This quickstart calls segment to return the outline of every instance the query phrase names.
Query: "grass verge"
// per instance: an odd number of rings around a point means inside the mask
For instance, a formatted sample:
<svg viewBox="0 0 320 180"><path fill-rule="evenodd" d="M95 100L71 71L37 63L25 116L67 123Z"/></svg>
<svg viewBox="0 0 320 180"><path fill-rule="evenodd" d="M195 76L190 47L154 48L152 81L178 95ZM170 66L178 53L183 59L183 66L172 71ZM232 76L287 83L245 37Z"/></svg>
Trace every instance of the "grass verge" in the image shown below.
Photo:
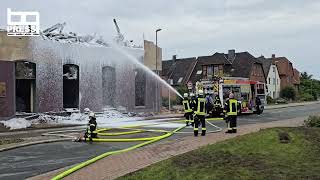
<svg viewBox="0 0 320 180"><path fill-rule="evenodd" d="M164 161L152 165L148 167L119 178L121 180L127 179L131 180L150 179L271 179L320 179L320 128L311 128L300 127L296 128L273 128L260 131L256 133L249 134L211 145L180 155L176 156Z"/></svg>
<svg viewBox="0 0 320 180"><path fill-rule="evenodd" d="M0 141L0 145L10 144L15 143L23 142L25 140L18 138L14 138L12 139L1 139Z"/></svg>

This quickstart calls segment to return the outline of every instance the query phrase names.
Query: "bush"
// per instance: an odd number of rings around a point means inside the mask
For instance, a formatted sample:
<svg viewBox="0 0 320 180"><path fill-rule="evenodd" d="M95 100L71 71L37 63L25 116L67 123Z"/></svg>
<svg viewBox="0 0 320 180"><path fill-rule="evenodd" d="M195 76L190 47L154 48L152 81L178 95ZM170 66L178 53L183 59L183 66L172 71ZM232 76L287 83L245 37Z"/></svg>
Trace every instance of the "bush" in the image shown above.
<svg viewBox="0 0 320 180"><path fill-rule="evenodd" d="M181 86L177 86L176 89L179 93L183 96L184 93L188 93L188 89L186 85L179 85ZM182 105L182 101L183 99L179 97L177 97L177 101L176 102L177 104Z"/></svg>
<svg viewBox="0 0 320 180"><path fill-rule="evenodd" d="M167 97L163 97L162 100L162 106L165 107L169 107L169 98ZM171 105L171 106L176 105L177 105L177 100L174 98L172 98L170 99L171 103L170 101ZM177 98L181 99L178 97L177 97Z"/></svg>
<svg viewBox="0 0 320 180"><path fill-rule="evenodd" d="M271 96L267 96L267 104L271 104L275 102L273 98Z"/></svg>
<svg viewBox="0 0 320 180"><path fill-rule="evenodd" d="M320 127L320 116L315 115L313 116L309 116L307 120L304 121L305 126L310 127Z"/></svg>
<svg viewBox="0 0 320 180"><path fill-rule="evenodd" d="M279 98L275 100L276 103L283 104L287 104L288 103L285 99L281 98Z"/></svg>
<svg viewBox="0 0 320 180"><path fill-rule="evenodd" d="M294 100L296 97L296 92L294 88L290 86L286 87L281 91L281 97L282 97L289 100Z"/></svg>
<svg viewBox="0 0 320 180"><path fill-rule="evenodd" d="M303 93L302 95L301 93L300 99L303 101L311 101L315 100L314 96L308 93Z"/></svg>

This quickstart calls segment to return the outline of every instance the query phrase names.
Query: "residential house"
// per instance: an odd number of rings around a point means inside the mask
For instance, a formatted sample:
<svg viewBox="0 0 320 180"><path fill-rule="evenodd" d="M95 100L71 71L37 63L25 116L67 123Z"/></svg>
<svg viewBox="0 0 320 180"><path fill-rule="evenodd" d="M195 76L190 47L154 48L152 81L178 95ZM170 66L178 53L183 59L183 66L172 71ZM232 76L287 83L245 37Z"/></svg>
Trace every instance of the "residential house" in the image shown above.
<svg viewBox="0 0 320 180"><path fill-rule="evenodd" d="M266 79L267 95L273 98L273 99L278 98L279 98L280 92L280 79L278 70L276 65L274 64L273 63L271 59L266 59L266 58L262 56L258 58L257 58L263 65L264 71L266 74Z"/></svg>
<svg viewBox="0 0 320 180"><path fill-rule="evenodd" d="M293 85L294 83L294 88L298 91L299 91L300 83L300 72L296 69L294 67L294 80Z"/></svg>
<svg viewBox="0 0 320 180"><path fill-rule="evenodd" d="M229 50L227 54L221 53L216 52L216 53L210 56L202 56L198 57L196 67L195 67L189 80L194 83L200 80L211 80L214 76L227 77L237 77L248 78L249 80L258 81L265 83L266 79L262 63L257 60L254 56L247 52L242 52L236 53L235 50Z"/></svg>
<svg viewBox="0 0 320 180"><path fill-rule="evenodd" d="M186 58L177 59L175 55L174 55L172 59L172 60L163 61L162 64L162 72L161 74L163 79L165 79L170 85L174 86L178 86L182 85L185 86L189 81L194 68L197 62L197 61L196 57ZM167 87L163 86L162 91L162 95L163 97L167 97L169 91Z"/></svg>
<svg viewBox="0 0 320 180"><path fill-rule="evenodd" d="M296 72L296 76L295 78L295 73L292 62L290 61L285 57L276 57L274 53L272 56L272 58L268 58L277 66L278 70L280 79L280 90L284 89L284 88L289 86L294 87L298 92L298 86L299 88L300 81L298 77L299 73L297 69Z"/></svg>

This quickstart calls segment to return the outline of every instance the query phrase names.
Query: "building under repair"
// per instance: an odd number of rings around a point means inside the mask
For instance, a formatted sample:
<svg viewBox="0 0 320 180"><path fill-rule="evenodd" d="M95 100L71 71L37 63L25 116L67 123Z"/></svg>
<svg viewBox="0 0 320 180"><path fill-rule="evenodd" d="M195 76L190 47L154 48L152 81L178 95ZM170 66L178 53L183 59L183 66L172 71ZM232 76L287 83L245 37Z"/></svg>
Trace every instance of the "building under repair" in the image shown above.
<svg viewBox="0 0 320 180"><path fill-rule="evenodd" d="M44 31L40 37L16 37L8 36L5 31L0 31L0 118L9 118L14 116L18 112L58 112L70 108L82 110L85 108L89 108L94 111L101 111L106 107L120 108L123 110L136 112L147 111L151 112L159 111L160 103L154 100L157 93L159 97L160 92L156 85L156 80L149 74L144 71L131 57L135 58L153 70L157 67L161 71L161 63L162 59L161 48L158 48L158 64L156 67L155 46L151 41L144 41L144 47L135 46L120 39L123 43L119 47L111 46L101 38L97 38L93 36L78 36L73 33L64 34L62 31L64 25L58 24Z"/></svg>

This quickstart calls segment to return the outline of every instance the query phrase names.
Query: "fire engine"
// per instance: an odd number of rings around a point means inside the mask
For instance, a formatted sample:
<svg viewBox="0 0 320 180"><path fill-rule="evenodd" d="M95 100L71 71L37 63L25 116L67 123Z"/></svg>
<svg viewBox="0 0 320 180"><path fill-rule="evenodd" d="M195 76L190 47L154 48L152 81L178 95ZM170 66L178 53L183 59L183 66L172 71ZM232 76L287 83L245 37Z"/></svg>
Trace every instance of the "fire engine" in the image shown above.
<svg viewBox="0 0 320 180"><path fill-rule="evenodd" d="M214 99L218 95L223 109L225 102L229 96L232 92L239 103L239 114L246 114L255 113L256 111L255 98L258 97L260 98L262 104L260 108L262 113L263 109L264 111L264 106L266 102L266 86L263 82L249 80L248 78L234 77L224 77L222 78L216 77L211 80L203 80L196 82L195 89L196 94L201 88L205 94L207 99ZM215 114L214 112L210 113Z"/></svg>

